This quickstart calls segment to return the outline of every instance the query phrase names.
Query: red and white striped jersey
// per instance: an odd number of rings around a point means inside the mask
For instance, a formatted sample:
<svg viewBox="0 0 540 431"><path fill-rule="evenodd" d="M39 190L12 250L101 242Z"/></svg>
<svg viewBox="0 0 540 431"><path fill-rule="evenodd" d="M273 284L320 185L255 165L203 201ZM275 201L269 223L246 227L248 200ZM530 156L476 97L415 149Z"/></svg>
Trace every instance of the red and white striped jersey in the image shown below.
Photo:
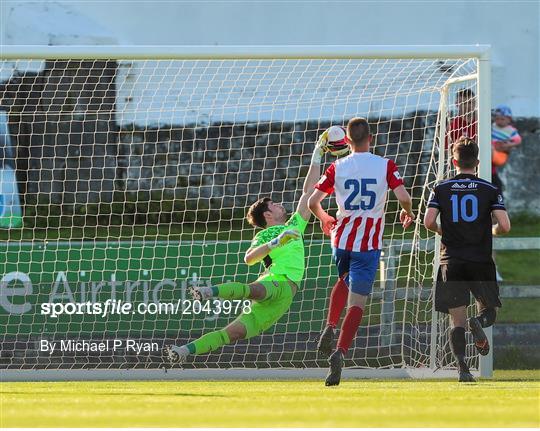
<svg viewBox="0 0 540 431"><path fill-rule="evenodd" d="M338 205L337 222L331 232L332 247L350 251L364 251L381 249L384 226L384 209L388 187L393 189L403 184L395 163L391 160L375 155L369 152L356 152L331 164L315 187L324 192L330 194L335 190L337 205Z"/></svg>

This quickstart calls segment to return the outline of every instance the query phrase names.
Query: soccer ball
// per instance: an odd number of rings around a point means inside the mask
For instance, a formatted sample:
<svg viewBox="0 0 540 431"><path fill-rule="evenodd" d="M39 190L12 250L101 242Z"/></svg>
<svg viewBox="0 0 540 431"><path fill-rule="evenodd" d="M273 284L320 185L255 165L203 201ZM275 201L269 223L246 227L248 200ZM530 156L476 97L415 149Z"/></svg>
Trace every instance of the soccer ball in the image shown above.
<svg viewBox="0 0 540 431"><path fill-rule="evenodd" d="M347 154L350 152L349 141L346 135L345 127L340 126L332 126L327 129L327 150L331 155L336 156L342 156Z"/></svg>

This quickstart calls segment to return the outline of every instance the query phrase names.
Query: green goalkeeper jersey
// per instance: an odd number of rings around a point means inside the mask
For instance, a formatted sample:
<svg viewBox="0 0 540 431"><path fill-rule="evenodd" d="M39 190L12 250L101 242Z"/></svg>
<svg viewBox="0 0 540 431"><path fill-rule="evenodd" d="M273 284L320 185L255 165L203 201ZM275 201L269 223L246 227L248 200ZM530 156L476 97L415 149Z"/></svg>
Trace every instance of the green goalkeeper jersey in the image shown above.
<svg viewBox="0 0 540 431"><path fill-rule="evenodd" d="M303 234L309 221L304 220L298 212L295 212L284 225L277 225L269 227L257 233L251 242L251 247L257 247L270 241L286 230L297 230L302 236L302 237L296 240L292 240L283 246L274 249L264 258L263 263L266 269L273 274L285 275L291 280L298 283L303 279L305 268L305 253L303 240Z"/></svg>

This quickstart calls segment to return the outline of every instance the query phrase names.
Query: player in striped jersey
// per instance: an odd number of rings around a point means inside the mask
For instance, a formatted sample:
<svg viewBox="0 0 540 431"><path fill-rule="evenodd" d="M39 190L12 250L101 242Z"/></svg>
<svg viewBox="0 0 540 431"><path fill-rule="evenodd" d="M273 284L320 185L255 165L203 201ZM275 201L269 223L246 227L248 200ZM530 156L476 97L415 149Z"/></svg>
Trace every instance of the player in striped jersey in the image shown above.
<svg viewBox="0 0 540 431"><path fill-rule="evenodd" d="M329 357L330 371L325 382L327 386L338 385L340 381L344 355L346 354L356 334L361 321L365 305L372 288L380 258L384 225L384 209L388 187L392 189L401 204L400 220L406 229L414 219L411 197L405 188L394 161L373 154L369 151L372 138L367 120L363 118L353 118L348 122L347 133L352 152L350 155L332 163L315 187L315 191L309 199L309 208L320 221L323 232L331 238L334 260L337 266L339 279L331 293L327 325L321 334L318 345L319 352L327 355L331 353L335 328L347 301L348 307L342 326L336 349ZM325 212L321 205L322 200L335 191L338 207L337 220Z"/></svg>

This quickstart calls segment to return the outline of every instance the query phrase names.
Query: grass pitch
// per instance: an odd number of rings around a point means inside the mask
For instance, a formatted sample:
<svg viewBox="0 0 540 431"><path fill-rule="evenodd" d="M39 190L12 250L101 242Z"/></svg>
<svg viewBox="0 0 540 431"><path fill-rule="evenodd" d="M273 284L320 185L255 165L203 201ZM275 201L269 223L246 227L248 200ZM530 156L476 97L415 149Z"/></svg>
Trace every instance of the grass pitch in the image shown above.
<svg viewBox="0 0 540 431"><path fill-rule="evenodd" d="M338 387L326 388L318 381L196 382L101 382L1 383L1 399L0 426L5 427L278 427L534 427L540 426L540 371L501 371L495 373L495 378L474 384L460 384L455 381L398 381L376 380L347 381Z"/></svg>

